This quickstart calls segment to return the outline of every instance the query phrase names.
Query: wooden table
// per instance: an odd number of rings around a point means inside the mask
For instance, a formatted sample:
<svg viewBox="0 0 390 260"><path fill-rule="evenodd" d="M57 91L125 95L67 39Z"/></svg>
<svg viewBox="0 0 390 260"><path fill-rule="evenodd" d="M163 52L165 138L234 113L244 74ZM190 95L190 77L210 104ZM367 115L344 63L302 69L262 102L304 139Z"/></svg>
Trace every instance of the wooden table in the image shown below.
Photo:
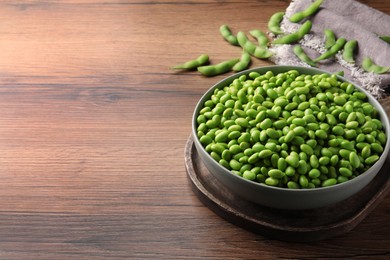
<svg viewBox="0 0 390 260"><path fill-rule="evenodd" d="M218 27L225 22L237 29L248 30L254 27L264 30L270 15L287 7L290 1L221 1L203 0L187 2L181 1L95 1L89 0L17 1L5 0L0 3L0 196L0 259L245 259L306 258L388 259L390 252L390 227L389 222L390 200L388 196L375 210L352 231L342 236L326 241L303 244L277 241L249 232L231 224L219 217L201 203L191 190L184 165L184 148L191 131L191 117L196 102L209 87L224 76L205 78L196 73L174 73L169 66L206 52L217 61L237 56L237 49L230 46L219 37ZM390 15L390 2L377 0L371 1L363 2ZM267 65L271 62L255 60L253 66Z"/></svg>

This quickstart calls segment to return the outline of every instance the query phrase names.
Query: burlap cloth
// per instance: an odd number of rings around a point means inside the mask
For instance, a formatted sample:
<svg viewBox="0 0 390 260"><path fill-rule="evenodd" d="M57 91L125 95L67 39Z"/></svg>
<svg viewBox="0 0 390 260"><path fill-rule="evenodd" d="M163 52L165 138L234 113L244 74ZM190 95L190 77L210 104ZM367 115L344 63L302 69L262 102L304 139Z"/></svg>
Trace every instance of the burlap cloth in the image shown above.
<svg viewBox="0 0 390 260"><path fill-rule="evenodd" d="M355 64L351 64L344 61L340 52L336 56L334 59L323 61L318 63L318 68L331 72L344 71L345 77L355 82L367 90L378 99L390 95L390 73L381 74L367 73L361 67L361 62L364 57L371 57L376 64L383 66L390 66L390 44L385 42L378 37L378 35L386 35L390 36L390 16L354 0L324 0L319 11L313 16L309 18L313 24L311 32L304 37L300 42L308 55L312 58L318 57L321 53L325 52L324 43L325 42L324 29L330 29L334 31L337 38L345 37L348 41L354 39L358 41L358 49L355 55ZM275 64L308 66L297 58L292 51L293 45L275 45L270 48L275 54L271 59ZM305 9L312 3L312 0L296 0L291 2L285 13L281 26L286 33L291 33L296 31L304 21L300 22L299 24L290 22L288 19L292 14Z"/></svg>

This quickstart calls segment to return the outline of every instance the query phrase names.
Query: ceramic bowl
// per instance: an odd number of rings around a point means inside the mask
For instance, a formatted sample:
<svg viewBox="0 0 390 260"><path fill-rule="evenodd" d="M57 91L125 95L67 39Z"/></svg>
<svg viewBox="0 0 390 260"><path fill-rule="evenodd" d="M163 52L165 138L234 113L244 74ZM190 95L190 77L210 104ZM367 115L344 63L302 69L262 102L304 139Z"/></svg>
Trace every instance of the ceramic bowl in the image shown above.
<svg viewBox="0 0 390 260"><path fill-rule="evenodd" d="M245 199L255 203L274 208L285 209L294 209L294 210L318 208L328 206L346 199L358 192L371 182L380 170L388 156L390 143L390 127L388 118L384 110L378 101L363 88L343 77L339 77L339 80L353 83L355 87L366 94L370 103L378 110L380 119L384 127L387 138L387 141L382 154L377 162L371 166L368 170L354 178L346 182L326 187L321 187L310 189L292 189L270 186L245 179L233 173L229 170L223 167L208 154L198 139L196 129L197 125L196 118L205 101L209 99L215 88L220 88L229 84L235 79L245 74L252 72L257 72L262 74L270 70L275 74L292 70L296 70L301 73L310 75L328 73L328 72L319 69L295 66L268 66L247 70L227 77L217 83L208 90L200 99L194 111L192 121L192 134L194 138L194 143L202 161L213 176L214 176L224 185L233 192Z"/></svg>

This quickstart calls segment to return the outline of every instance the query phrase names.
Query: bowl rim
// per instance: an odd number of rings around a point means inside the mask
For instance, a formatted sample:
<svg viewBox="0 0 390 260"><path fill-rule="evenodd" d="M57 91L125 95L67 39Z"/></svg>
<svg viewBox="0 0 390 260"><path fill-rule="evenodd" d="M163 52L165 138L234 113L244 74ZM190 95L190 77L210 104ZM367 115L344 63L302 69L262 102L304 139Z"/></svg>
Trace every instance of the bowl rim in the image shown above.
<svg viewBox="0 0 390 260"><path fill-rule="evenodd" d="M197 121L196 123L197 116L206 99L211 96L215 88L230 84L235 79L243 75L247 75L251 72L265 71L263 73L270 70L284 72L291 70L298 70L300 74L305 74L308 72L301 72L302 70L311 71L310 75L323 74L335 75L335 74L325 70L316 68L291 65L271 65L267 66L261 66L249 69L236 73L230 75L220 80L210 87L201 97L198 101L194 109L192 117L192 133L194 141L197 143L197 147L200 147L209 159L225 174L229 174L238 181L245 182L249 185L263 189L268 189L276 191L291 192L291 193L322 192L335 189L341 189L345 186L350 186L374 171L376 165L380 165L381 169L388 156L390 148L390 124L389 119L384 109L377 99L373 97L370 93L358 84L340 75L336 75L339 80L353 84L358 90L366 94L368 101L379 111L378 116L380 119L385 130L386 136L386 143L383 151L378 160L367 170L354 178L342 183L338 183L335 185L324 187L294 189L290 189L285 187L276 187L249 180L235 174L221 165L213 159L200 142L196 130Z"/></svg>

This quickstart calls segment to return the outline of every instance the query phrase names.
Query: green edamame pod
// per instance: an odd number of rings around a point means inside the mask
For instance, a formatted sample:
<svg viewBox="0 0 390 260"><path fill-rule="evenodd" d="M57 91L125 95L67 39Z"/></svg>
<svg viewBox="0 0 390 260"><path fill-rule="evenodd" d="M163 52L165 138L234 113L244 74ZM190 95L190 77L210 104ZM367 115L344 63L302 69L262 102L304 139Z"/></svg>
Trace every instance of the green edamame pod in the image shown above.
<svg viewBox="0 0 390 260"><path fill-rule="evenodd" d="M188 61L178 65L173 66L172 69L183 69L190 70L195 69L200 66L206 64L209 60L209 56L204 54L202 54L197 58L193 60Z"/></svg>
<svg viewBox="0 0 390 260"><path fill-rule="evenodd" d="M272 33L277 34L282 34L284 33L280 27L280 24L282 20L285 13L283 12L278 12L274 14L273 14L270 18L268 22L268 28Z"/></svg>
<svg viewBox="0 0 390 260"><path fill-rule="evenodd" d="M343 59L349 63L354 63L355 61L353 56L356 49L357 45L358 44L356 40L351 40L347 42L346 42L344 46L343 53Z"/></svg>
<svg viewBox="0 0 390 260"><path fill-rule="evenodd" d="M229 60L213 65L203 66L198 67L197 70L202 74L205 76L213 76L225 73L231 70L233 67L239 60L240 59L237 58Z"/></svg>
<svg viewBox="0 0 390 260"><path fill-rule="evenodd" d="M363 59L362 63L362 67L365 71L370 72L372 72L378 74L382 74L390 71L390 67L384 66L380 66L374 63L371 58L367 57Z"/></svg>
<svg viewBox="0 0 390 260"><path fill-rule="evenodd" d="M346 42L346 39L344 38L339 38L333 46L327 51L314 60L316 62L333 57L338 51L342 49Z"/></svg>
<svg viewBox="0 0 390 260"><path fill-rule="evenodd" d="M290 44L295 43L302 39L306 34L310 32L312 26L312 22L311 21L307 21L295 32L276 39L271 43L274 44Z"/></svg>
<svg viewBox="0 0 390 260"><path fill-rule="evenodd" d="M225 25L221 25L219 29L220 33L224 39L228 42L233 45L238 46L238 42L237 37L233 35L228 25L224 24Z"/></svg>
<svg viewBox="0 0 390 260"><path fill-rule="evenodd" d="M381 35L380 37L379 35L379 38L386 42L390 44L390 36Z"/></svg>
<svg viewBox="0 0 390 260"><path fill-rule="evenodd" d="M330 29L326 29L324 30L325 40L325 48L328 49L332 47L336 42L336 37L334 32Z"/></svg>
<svg viewBox="0 0 390 260"><path fill-rule="evenodd" d="M238 72L244 70L248 67L251 62L251 56L245 51L243 51L242 55L239 61L233 66L232 70L236 72Z"/></svg>
<svg viewBox="0 0 390 260"><path fill-rule="evenodd" d="M265 33L259 30L255 29L249 32L251 36L257 39L259 45L265 47L267 47L269 40Z"/></svg>
<svg viewBox="0 0 390 260"><path fill-rule="evenodd" d="M316 0L307 8L303 11L302 12L298 12L292 15L289 19L292 23L293 22L297 23L306 18L312 15L318 11L323 1L324 0Z"/></svg>
<svg viewBox="0 0 390 260"><path fill-rule="evenodd" d="M255 43L250 42L246 35L241 31L237 33L237 38L240 46L247 52L251 55L257 58L264 59L266 59L273 55L267 48L260 46L253 44Z"/></svg>
<svg viewBox="0 0 390 260"><path fill-rule="evenodd" d="M316 63L306 54L301 46L302 45L296 45L295 47L294 45L293 51L294 53L300 60L313 67L316 67Z"/></svg>

